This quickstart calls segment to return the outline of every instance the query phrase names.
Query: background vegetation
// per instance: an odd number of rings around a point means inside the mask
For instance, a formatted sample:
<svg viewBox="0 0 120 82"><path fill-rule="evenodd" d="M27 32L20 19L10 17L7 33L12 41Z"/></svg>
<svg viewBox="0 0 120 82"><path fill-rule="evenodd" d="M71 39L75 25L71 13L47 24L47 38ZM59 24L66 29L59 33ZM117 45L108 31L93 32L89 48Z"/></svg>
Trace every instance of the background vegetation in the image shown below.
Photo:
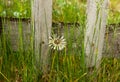
<svg viewBox="0 0 120 82"><path fill-rule="evenodd" d="M37 72L36 71L34 67L34 63L33 44L33 37L32 33L30 36L31 38L30 40L31 44L29 48L30 49L24 50L23 41L23 39L21 29L19 29L20 35L19 47L18 51L14 51L11 46L9 36L5 36L4 30L3 29L3 33L0 37L0 82L4 82L4 81L8 82L12 82L16 81L21 82L42 82L43 80L47 80L51 82L119 82L120 80L120 70L119 72L120 66L120 60L117 58L104 58L103 57L101 66L102 67L97 70L93 68L91 69L87 69L85 68L84 59L84 36L83 34L85 26L85 18L86 2L83 0L53 0L53 22L58 24L62 22L67 24L63 25L64 29L64 34L67 42L67 46L64 50L59 52L50 50L51 60L51 67L50 73L44 76L43 77L41 71ZM25 18L30 18L31 16L31 9L30 0L4 0L0 0L0 17ZM108 18L108 25L113 24L119 25L120 21L120 0L111 0ZM80 35L76 37L76 33L75 29L79 30ZM81 26L76 26L75 23L81 24L79 25ZM73 24L70 26L67 23L71 23ZM71 27L71 28L70 31L69 29L68 31L69 27ZM3 20L4 22L7 20ZM58 28L60 27L59 25ZM78 45L76 46L73 45Z"/></svg>

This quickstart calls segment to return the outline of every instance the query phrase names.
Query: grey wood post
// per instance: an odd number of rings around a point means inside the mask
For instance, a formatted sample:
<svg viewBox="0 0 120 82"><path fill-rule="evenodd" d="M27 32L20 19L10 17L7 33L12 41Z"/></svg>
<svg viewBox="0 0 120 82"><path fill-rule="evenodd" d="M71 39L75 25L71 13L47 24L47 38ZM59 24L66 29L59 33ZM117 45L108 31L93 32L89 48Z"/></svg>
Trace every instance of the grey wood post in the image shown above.
<svg viewBox="0 0 120 82"><path fill-rule="evenodd" d="M49 55L48 50L49 52L48 46L48 42L51 31L52 17L52 0L34 0L32 3L32 20L34 28L34 47L35 51L36 65L37 69L41 69L43 73L47 73L48 71L48 67L49 61L48 63L49 57Z"/></svg>
<svg viewBox="0 0 120 82"><path fill-rule="evenodd" d="M86 59L86 63L87 67L92 67L94 66L99 67L101 61L102 55L102 51L104 40L105 30L107 18L107 12L109 1L110 0L87 0L87 21L85 35L85 47Z"/></svg>

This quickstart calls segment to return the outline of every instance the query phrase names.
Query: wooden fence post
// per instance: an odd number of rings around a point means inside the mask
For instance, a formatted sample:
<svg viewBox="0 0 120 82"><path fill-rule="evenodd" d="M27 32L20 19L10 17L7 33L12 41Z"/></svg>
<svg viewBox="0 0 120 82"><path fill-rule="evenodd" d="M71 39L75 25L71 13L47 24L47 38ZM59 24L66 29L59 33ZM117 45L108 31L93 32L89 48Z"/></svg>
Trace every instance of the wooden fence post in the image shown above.
<svg viewBox="0 0 120 82"><path fill-rule="evenodd" d="M48 62L49 58L48 49L49 51L48 46L48 42L51 31L52 17L52 0L34 0L32 3L32 20L34 28L34 47L35 51L36 65L37 69L41 69L43 73L47 73L48 71Z"/></svg>
<svg viewBox="0 0 120 82"><path fill-rule="evenodd" d="M86 63L87 67L92 67L94 66L99 67L101 61L102 55L102 50L104 41L104 37L106 25L107 17L107 12L109 0L87 0L87 22L85 34L85 47L86 59Z"/></svg>

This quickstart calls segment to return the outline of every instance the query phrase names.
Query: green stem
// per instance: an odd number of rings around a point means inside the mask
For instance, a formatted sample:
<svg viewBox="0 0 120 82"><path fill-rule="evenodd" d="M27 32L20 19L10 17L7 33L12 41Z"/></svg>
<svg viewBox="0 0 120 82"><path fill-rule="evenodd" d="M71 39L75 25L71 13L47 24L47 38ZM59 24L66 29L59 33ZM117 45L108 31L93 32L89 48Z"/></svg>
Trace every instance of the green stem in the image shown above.
<svg viewBox="0 0 120 82"><path fill-rule="evenodd" d="M0 72L1 75L9 82L10 82L4 74Z"/></svg>
<svg viewBox="0 0 120 82"><path fill-rule="evenodd" d="M59 82L59 73L58 75L59 69L59 51L57 54L57 82Z"/></svg>

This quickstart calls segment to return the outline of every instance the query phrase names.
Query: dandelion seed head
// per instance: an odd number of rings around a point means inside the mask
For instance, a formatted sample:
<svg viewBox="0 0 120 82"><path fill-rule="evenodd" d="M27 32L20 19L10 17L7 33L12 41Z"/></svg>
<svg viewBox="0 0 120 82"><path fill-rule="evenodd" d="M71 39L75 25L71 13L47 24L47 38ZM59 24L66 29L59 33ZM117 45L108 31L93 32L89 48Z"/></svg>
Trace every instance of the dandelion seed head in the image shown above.
<svg viewBox="0 0 120 82"><path fill-rule="evenodd" d="M65 48L66 44L66 39L65 41L64 36L58 36L54 35L50 37L49 38L49 47L52 49L57 50L61 50Z"/></svg>

